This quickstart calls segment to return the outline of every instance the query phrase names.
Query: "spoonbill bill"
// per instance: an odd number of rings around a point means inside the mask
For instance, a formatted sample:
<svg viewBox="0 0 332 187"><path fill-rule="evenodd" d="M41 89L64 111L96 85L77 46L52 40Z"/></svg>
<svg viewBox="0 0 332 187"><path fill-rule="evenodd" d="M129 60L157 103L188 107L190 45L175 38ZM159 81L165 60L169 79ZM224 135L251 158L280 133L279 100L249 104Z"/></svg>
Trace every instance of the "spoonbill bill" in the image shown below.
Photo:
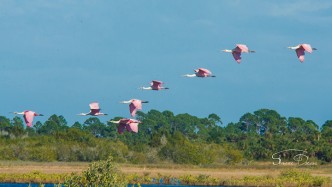
<svg viewBox="0 0 332 187"><path fill-rule="evenodd" d="M168 89L170 88L166 87L161 86L163 85L163 82L155 80L154 80L149 84L152 86L148 87L140 87L140 89L145 90L159 90L164 89Z"/></svg>
<svg viewBox="0 0 332 187"><path fill-rule="evenodd" d="M131 116L134 117L135 117L137 109L138 110L142 110L142 103L148 103L148 101L144 101L137 99L133 99L126 101L122 101L119 103L128 104L129 104L129 108Z"/></svg>
<svg viewBox="0 0 332 187"><path fill-rule="evenodd" d="M312 48L310 44L300 44L298 45L293 47L289 47L287 48L295 50L299 60L300 60L301 63L305 61L304 60L305 51L309 53L311 53L314 51L312 50L317 50L316 48Z"/></svg>
<svg viewBox="0 0 332 187"><path fill-rule="evenodd" d="M24 120L26 124L28 127L32 127L33 123L33 120L35 116L45 116L42 114L37 114L36 112L28 110L21 112L14 112L14 114L18 114L23 115Z"/></svg>
<svg viewBox="0 0 332 187"><path fill-rule="evenodd" d="M85 116L89 115L93 116L108 115L104 113L99 112L102 110L99 108L99 103L97 102L93 102L89 104L90 108L90 112L88 113L81 113L77 115Z"/></svg>
<svg viewBox="0 0 332 187"><path fill-rule="evenodd" d="M124 119L121 119L117 121L111 121L109 122L118 124L118 133L121 134L123 133L125 129L129 132L138 133L138 124L142 122L139 121L134 119L122 118Z"/></svg>
<svg viewBox="0 0 332 187"><path fill-rule="evenodd" d="M235 48L231 50L227 49L221 50L224 52L232 53L233 56L237 63L240 64L241 62L241 53L255 53L255 51L249 50L249 49L246 45L242 44L236 44L236 47Z"/></svg>
<svg viewBox="0 0 332 187"><path fill-rule="evenodd" d="M202 77L200 78L209 77L214 77L216 76L212 75L211 71L210 71L207 69L201 68L199 68L193 71L196 73L192 74L187 74L182 76L187 77Z"/></svg>

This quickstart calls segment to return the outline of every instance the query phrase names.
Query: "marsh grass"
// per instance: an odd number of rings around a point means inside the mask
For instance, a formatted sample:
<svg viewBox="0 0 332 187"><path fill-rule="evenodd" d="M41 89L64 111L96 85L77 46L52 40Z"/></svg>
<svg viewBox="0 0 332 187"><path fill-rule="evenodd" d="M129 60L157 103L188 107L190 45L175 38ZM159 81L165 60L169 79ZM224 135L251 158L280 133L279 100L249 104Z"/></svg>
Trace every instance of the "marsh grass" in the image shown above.
<svg viewBox="0 0 332 187"><path fill-rule="evenodd" d="M42 173L38 171L34 171L34 172L19 174L15 174L11 173L5 174L7 173L0 174L0 182L7 183L7 182L10 183L61 183L65 180L63 179L69 174L48 174Z"/></svg>
<svg viewBox="0 0 332 187"><path fill-rule="evenodd" d="M162 168L165 170L171 170L173 174L165 173L161 173L146 169L150 167L149 165L126 165L126 167L136 167L135 171L142 171L138 173L121 173L116 165L110 160L91 163L82 173L75 173L69 174L67 171L62 174L47 174L36 170L25 173L0 173L0 182L31 183L43 184L47 183L62 184L67 184L67 186L80 186L97 184L98 185L110 184L110 181L114 181L119 182L120 186L124 186L127 184L171 184L202 185L244 186L276 186L281 187L302 186L306 187L313 186L332 186L331 178L323 175L331 176L327 174L332 171L331 165L323 165L308 167L291 167L271 166L266 164L262 164L254 166L231 166L226 168L221 167L226 173L231 172L236 173L230 177L226 177L222 175L211 175L205 171L218 170L217 168L207 168L191 167L188 165L181 167L181 165L167 165L166 168L161 165L152 165L151 168ZM188 171L196 169L202 174L194 174ZM185 168L187 172L186 174L175 172ZM11 164L6 162L7 166L14 167L19 163ZM262 171L267 174L259 175L257 171ZM50 164L56 165L54 162ZM24 165L27 163L21 163ZM76 164L80 166L81 164Z"/></svg>

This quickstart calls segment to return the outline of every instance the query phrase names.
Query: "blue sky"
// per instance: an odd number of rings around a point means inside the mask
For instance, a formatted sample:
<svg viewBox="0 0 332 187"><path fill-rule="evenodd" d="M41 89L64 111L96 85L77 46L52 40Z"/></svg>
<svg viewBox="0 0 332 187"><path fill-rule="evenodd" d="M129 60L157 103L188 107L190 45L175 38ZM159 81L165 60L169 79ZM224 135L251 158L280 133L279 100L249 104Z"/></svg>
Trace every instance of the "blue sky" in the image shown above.
<svg viewBox="0 0 332 187"><path fill-rule="evenodd" d="M281 0L272 1L258 0L245 1L197 0L139 0L105 1L63 0L54 1L36 0L27 1L1 0L0 5L0 66L1 100L0 114L12 118L11 111L22 111L28 109L47 115L36 119L43 122L52 114L63 115L71 125L76 121L84 122L87 118L75 114L89 111L88 104L93 101L98 101L103 111L110 116L100 118L104 122L116 116L129 117L128 105L119 104L119 101L135 98L151 101L143 106L144 113L154 108L160 111L169 110L176 114L187 113L201 117L207 117L211 112L219 115L224 123L237 122L244 113L264 108L274 109L286 117L300 117L307 120L311 119L320 125L332 118L332 63L329 57L332 40L332 1L302 0L287 1ZM256 54L243 54L242 64L237 64L230 54L219 52L223 49L232 49L236 43L245 43L251 49L256 50ZM319 50L307 55L304 63L299 62L294 52L286 47L308 42ZM195 78L189 79L180 76L201 67L211 70L218 77L205 79ZM163 81L170 90L162 91L141 91L136 88L147 85L154 79Z"/></svg>

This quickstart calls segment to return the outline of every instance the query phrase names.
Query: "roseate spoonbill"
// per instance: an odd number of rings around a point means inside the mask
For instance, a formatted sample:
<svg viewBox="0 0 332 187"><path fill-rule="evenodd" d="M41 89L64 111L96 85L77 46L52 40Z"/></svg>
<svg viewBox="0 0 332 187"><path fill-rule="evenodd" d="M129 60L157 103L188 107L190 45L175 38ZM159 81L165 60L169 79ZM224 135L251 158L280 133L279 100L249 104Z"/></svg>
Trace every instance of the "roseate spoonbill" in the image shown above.
<svg viewBox="0 0 332 187"><path fill-rule="evenodd" d="M312 48L310 44L300 44L298 45L293 47L289 47L287 48L295 50L298 57L301 63L305 61L304 60L305 51L309 53L312 53L313 50L317 50L316 48Z"/></svg>
<svg viewBox="0 0 332 187"><path fill-rule="evenodd" d="M99 104L98 102L94 102L89 104L90 108L90 112L88 113L81 113L77 115L85 116L88 115L95 116L104 115L108 115L104 113L101 113L100 111L101 109L99 108Z"/></svg>
<svg viewBox="0 0 332 187"><path fill-rule="evenodd" d="M130 112L132 117L135 117L137 109L138 110L142 110L142 103L148 103L148 101L144 101L137 99L130 99L132 100L124 101L119 102L125 104L129 104L129 106Z"/></svg>
<svg viewBox="0 0 332 187"><path fill-rule="evenodd" d="M249 50L249 49L246 45L242 44L236 44L236 47L235 48L231 50L227 49L221 50L224 52L232 53L232 54L234 58L237 62L238 63L240 64L241 62L241 53L245 52L246 53L255 53L255 51Z"/></svg>
<svg viewBox="0 0 332 187"><path fill-rule="evenodd" d="M150 84L152 85L149 87L140 87L140 89L145 90L157 90L166 89L170 89L166 87L164 87L162 86L163 82L155 80L153 80Z"/></svg>
<svg viewBox="0 0 332 187"><path fill-rule="evenodd" d="M139 121L134 119L122 118L124 119L121 119L117 121L110 121L110 122L118 124L118 133L121 134L124 132L124 128L125 129L129 132L138 133L138 124L142 122Z"/></svg>
<svg viewBox="0 0 332 187"><path fill-rule="evenodd" d="M23 115L24 120L26 124L28 127L32 127L33 123L34 116L45 116L42 114L37 114L36 112L28 110L21 112L14 112L14 114L18 114Z"/></svg>
<svg viewBox="0 0 332 187"><path fill-rule="evenodd" d="M189 77L202 77L200 78L209 77L215 77L208 69L200 68L193 71L196 73L192 74L187 74L182 76Z"/></svg>

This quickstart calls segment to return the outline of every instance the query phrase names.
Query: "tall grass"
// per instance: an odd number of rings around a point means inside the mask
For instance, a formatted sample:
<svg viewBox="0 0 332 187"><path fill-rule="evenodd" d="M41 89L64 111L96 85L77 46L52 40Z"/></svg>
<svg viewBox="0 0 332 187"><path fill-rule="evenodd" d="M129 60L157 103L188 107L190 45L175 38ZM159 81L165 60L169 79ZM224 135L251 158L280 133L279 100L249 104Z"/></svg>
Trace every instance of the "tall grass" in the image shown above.
<svg viewBox="0 0 332 187"><path fill-rule="evenodd" d="M62 184L73 187L80 186L127 186L127 184L174 184L197 185L212 185L235 186L258 186L293 187L332 186L331 181L329 177L315 176L312 175L308 172L301 169L288 169L281 172L276 176L267 175L263 176L244 176L237 178L219 178L204 174L196 175L192 175L190 174L176 177L171 175L163 175L159 173L157 176L152 177L150 172L145 172L142 174L138 174L134 173L125 175L121 173L113 163L111 157L105 161L95 162L90 165L88 169L79 174L75 173L71 174L47 174L36 171L25 174L0 174L0 182L31 183L36 183L40 184L47 183Z"/></svg>

